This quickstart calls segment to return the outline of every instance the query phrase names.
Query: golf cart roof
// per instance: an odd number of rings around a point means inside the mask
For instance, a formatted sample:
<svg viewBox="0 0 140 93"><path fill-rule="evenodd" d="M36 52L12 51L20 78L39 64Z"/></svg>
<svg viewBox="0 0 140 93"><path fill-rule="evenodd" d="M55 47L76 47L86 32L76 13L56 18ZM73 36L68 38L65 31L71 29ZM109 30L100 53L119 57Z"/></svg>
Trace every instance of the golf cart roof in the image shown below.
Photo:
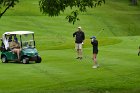
<svg viewBox="0 0 140 93"><path fill-rule="evenodd" d="M14 31L10 32L5 32L4 35L9 35L13 34L20 35L29 34L33 34L35 32L29 31Z"/></svg>

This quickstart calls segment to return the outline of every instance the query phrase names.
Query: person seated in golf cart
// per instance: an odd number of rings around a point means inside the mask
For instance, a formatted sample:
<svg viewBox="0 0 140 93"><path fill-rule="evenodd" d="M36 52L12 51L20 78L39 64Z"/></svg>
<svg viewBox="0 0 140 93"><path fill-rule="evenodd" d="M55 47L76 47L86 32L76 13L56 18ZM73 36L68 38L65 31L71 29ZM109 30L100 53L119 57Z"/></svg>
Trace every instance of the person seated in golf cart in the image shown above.
<svg viewBox="0 0 140 93"><path fill-rule="evenodd" d="M1 42L0 51L5 51L6 50L5 47L4 42L3 44L2 38L0 38Z"/></svg>
<svg viewBox="0 0 140 93"><path fill-rule="evenodd" d="M21 49L20 50L20 45L16 36L15 34L14 36L14 40L8 40L12 42L9 42L9 46L12 52L16 53L19 61L20 57L20 53ZM12 39L11 37L10 39Z"/></svg>

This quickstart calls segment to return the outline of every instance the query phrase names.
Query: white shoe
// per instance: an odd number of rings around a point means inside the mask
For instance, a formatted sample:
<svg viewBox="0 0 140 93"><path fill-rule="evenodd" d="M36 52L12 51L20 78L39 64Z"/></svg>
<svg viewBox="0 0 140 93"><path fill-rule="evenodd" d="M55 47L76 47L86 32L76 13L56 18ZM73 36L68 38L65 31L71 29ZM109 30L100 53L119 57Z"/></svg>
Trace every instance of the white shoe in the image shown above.
<svg viewBox="0 0 140 93"><path fill-rule="evenodd" d="M97 68L97 66L95 65L91 68Z"/></svg>

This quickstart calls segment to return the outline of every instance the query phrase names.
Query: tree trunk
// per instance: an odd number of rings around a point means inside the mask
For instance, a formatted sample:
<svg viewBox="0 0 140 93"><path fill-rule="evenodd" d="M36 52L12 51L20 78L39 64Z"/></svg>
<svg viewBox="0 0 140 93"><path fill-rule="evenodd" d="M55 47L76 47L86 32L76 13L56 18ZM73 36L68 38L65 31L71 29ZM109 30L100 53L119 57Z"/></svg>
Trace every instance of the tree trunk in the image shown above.
<svg viewBox="0 0 140 93"><path fill-rule="evenodd" d="M0 18L4 15L7 10L14 5L14 0L12 0L9 4L4 10L2 13L0 11Z"/></svg>
<svg viewBox="0 0 140 93"><path fill-rule="evenodd" d="M137 0L131 0L131 4L133 5L137 5Z"/></svg>

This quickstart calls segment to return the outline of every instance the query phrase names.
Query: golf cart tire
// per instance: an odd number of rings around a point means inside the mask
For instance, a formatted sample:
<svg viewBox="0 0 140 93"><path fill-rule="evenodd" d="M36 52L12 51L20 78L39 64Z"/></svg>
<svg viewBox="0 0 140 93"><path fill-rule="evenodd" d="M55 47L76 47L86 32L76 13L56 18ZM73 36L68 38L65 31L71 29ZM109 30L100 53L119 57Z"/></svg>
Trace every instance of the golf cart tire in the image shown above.
<svg viewBox="0 0 140 93"><path fill-rule="evenodd" d="M25 64L29 64L29 58L25 57L22 59L22 63Z"/></svg>
<svg viewBox="0 0 140 93"><path fill-rule="evenodd" d="M6 56L4 54L1 58L2 63L7 63L8 61Z"/></svg>
<svg viewBox="0 0 140 93"><path fill-rule="evenodd" d="M41 63L42 60L40 56L37 56L37 60L34 62L38 63Z"/></svg>

